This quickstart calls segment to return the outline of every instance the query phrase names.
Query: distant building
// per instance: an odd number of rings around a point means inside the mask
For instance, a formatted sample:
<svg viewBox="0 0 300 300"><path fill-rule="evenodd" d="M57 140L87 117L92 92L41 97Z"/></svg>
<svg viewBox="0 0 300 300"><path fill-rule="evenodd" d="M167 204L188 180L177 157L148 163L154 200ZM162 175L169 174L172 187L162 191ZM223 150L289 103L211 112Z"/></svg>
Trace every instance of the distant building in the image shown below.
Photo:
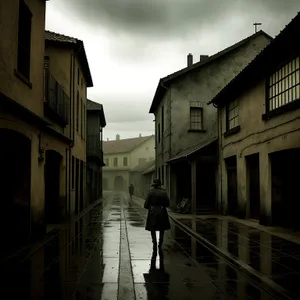
<svg viewBox="0 0 300 300"><path fill-rule="evenodd" d="M116 140L103 142L103 150L105 167L103 169L103 189L110 190L128 191L128 187L130 183L130 170L131 170L140 165L141 166L147 162L155 159L155 148L154 150L155 140L154 135L142 137L141 134L138 138L120 139L120 135L116 135Z"/></svg>
<svg viewBox="0 0 300 300"><path fill-rule="evenodd" d="M141 198L145 198L146 197L155 176L155 161L154 159L149 161L130 170L130 181L134 186L135 187L134 191L134 195Z"/></svg>
<svg viewBox="0 0 300 300"><path fill-rule="evenodd" d="M103 155L102 147L103 129L106 125L106 121L102 104L97 103L87 99L87 143L86 147L87 151L87 201L91 203L98 199L102 197L102 167L104 166Z"/></svg>

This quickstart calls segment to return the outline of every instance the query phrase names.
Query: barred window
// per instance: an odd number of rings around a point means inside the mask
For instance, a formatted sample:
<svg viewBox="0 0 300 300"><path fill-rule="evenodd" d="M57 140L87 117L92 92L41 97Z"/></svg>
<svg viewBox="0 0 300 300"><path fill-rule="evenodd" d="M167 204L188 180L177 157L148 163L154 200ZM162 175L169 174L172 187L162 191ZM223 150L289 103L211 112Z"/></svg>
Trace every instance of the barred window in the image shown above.
<svg viewBox="0 0 300 300"><path fill-rule="evenodd" d="M199 101L194 101L190 102L190 129L193 130L203 130L203 110L202 103Z"/></svg>
<svg viewBox="0 0 300 300"><path fill-rule="evenodd" d="M299 62L299 56L286 64L269 77L269 99L268 97L269 105L269 112L283 106L300 98Z"/></svg>
<svg viewBox="0 0 300 300"><path fill-rule="evenodd" d="M227 117L226 115L227 121L227 130L229 130L238 126L239 124L239 111L238 102L239 101L235 100L231 102L227 105Z"/></svg>

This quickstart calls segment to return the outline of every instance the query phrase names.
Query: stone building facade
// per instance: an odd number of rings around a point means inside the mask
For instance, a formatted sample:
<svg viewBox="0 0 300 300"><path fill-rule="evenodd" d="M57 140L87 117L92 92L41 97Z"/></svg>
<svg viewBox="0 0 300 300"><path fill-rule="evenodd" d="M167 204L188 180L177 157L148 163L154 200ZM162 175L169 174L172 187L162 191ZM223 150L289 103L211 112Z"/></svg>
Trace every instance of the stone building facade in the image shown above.
<svg viewBox="0 0 300 300"><path fill-rule="evenodd" d="M299 180L300 154L300 53L299 43L293 38L299 35L300 29L300 16L299 13L262 52L212 100L213 105L218 106L219 114L219 140L220 144L219 169L219 192L218 203L224 213L237 216L241 218L250 218L259 220L263 224L289 226L299 228L298 209L297 202L300 196L298 185Z"/></svg>
<svg viewBox="0 0 300 300"><path fill-rule="evenodd" d="M130 171L140 165L142 165L149 161L154 159L155 155L155 151L154 147L155 143L155 139L153 135L144 137L140 136L136 138L122 139L117 134L116 140L103 142L103 150L105 167L103 167L103 189L110 190L128 191L128 187L130 184Z"/></svg>
<svg viewBox="0 0 300 300"><path fill-rule="evenodd" d="M44 234L52 225L59 222L75 212L75 200L70 182L73 177L72 157L85 161L85 141L74 129L74 122L77 111L73 113L76 98L69 89L73 87L70 76L77 80L76 74L80 74L83 82L80 94L84 100L86 93L86 87L93 86L84 50L79 51L79 46L83 45L82 41L74 39L72 45L61 40L62 36L51 33L45 31L45 1L35 0L13 1L0 1L0 39L0 160L1 184L0 191L3 201L1 209L4 213L1 219L1 234L6 245L23 244L34 238ZM49 39L54 37L64 45L60 47L54 39L48 44ZM84 116L84 107L81 111ZM70 65L72 60L73 70Z"/></svg>
<svg viewBox="0 0 300 300"><path fill-rule="evenodd" d="M217 155L218 149L216 145L216 141L218 134L218 125L217 108L206 105L218 92L252 60L270 41L272 37L261 31L211 56L201 56L201 60L193 64L193 58L190 53L187 58L187 67L163 78L159 82L150 109L155 116L156 156L156 168L157 176L161 178L169 193L174 208L183 197L192 198L193 210L200 209L201 206L215 206L216 193Z"/></svg>

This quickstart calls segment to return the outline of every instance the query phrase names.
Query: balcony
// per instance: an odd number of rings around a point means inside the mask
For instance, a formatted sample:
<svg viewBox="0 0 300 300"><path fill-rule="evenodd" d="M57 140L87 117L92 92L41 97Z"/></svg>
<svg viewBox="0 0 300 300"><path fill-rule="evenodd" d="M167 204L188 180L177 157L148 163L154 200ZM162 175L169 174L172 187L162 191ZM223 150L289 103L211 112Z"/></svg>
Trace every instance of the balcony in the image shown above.
<svg viewBox="0 0 300 300"><path fill-rule="evenodd" d="M100 135L88 135L87 138L86 149L87 153L87 157L94 158L99 161L103 162L103 152L101 149Z"/></svg>
<svg viewBox="0 0 300 300"><path fill-rule="evenodd" d="M51 74L46 67L44 70L44 114L58 124L64 127L69 123L69 107L70 99L65 92L63 88L56 80Z"/></svg>

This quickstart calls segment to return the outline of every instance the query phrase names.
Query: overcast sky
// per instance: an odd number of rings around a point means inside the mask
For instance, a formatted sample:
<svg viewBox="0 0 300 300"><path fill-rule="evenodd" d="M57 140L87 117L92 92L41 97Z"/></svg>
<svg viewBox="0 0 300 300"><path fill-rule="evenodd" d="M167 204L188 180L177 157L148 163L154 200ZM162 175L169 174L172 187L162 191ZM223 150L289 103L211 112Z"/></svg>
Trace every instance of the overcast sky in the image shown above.
<svg viewBox="0 0 300 300"><path fill-rule="evenodd" d="M300 10L300 0L294 0L148 0L52 0L47 2L46 29L78 38L84 41L85 46L94 83L94 87L88 89L88 97L92 100L103 104L107 122L104 132L104 138L115 139L117 132L123 138L154 134L153 115L148 113L159 79L186 66L186 55L191 52L194 56L194 62L199 59L200 54L211 55L254 33L253 22L263 22L260 28L274 37L281 31Z"/></svg>

